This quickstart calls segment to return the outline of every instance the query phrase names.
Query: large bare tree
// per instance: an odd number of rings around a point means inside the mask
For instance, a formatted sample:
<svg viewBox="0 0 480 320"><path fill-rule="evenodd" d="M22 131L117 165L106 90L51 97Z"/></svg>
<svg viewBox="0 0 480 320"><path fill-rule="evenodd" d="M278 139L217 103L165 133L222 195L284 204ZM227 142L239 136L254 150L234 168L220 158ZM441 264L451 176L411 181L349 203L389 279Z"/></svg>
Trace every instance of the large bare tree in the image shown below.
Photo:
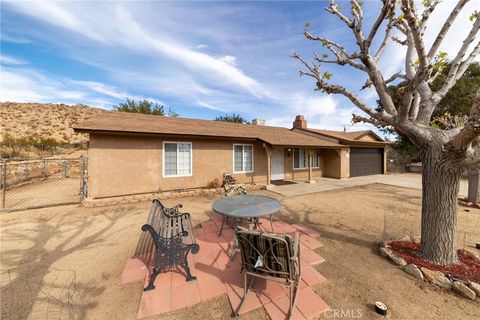
<svg viewBox="0 0 480 320"><path fill-rule="evenodd" d="M437 0L422 0L423 10L416 7L414 0L383 0L381 9L369 30L364 30L364 15L361 1L352 0L347 13L331 0L326 10L337 17L353 35L356 41L356 51L350 52L340 43L304 31L306 38L319 43L329 53L320 55L314 52L313 62L308 62L295 53L293 57L299 60L304 67L300 74L315 78L317 90L331 94L339 94L344 96L367 115L353 115L353 121L363 121L377 126L388 125L409 138L420 149L423 166L422 183L421 253L426 260L438 264L453 264L458 262L456 250L457 202L461 174L466 168L480 164L480 157L470 145L480 134L480 93L477 92L467 121L447 129L440 129L431 123L432 114L441 100L468 68L480 51L480 42L477 37L480 27L480 15L478 10L471 15L472 27L452 61L452 66L440 89L433 91L431 87L432 82L438 74L446 57L445 53L439 51L445 36L468 0L459 0L443 24L432 45L427 47L423 39L432 13L441 1ZM351 67L365 73L368 79L363 88L373 87L378 95L382 108L379 112L363 101L353 90L331 82L331 75L319 68L325 64L333 64ZM404 69L394 74L383 74L379 66L379 61L387 45L391 40L406 47ZM398 80L407 81L401 92L402 100L395 104L391 95L387 89L387 85ZM373 47L374 39L380 44Z"/></svg>

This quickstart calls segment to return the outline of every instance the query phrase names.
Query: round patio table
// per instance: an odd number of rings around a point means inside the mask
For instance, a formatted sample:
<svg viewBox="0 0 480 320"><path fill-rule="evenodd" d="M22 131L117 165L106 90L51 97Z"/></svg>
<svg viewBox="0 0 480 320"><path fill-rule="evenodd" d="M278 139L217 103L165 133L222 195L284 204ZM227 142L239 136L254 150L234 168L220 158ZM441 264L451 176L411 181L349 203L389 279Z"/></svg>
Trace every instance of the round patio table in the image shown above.
<svg viewBox="0 0 480 320"><path fill-rule="evenodd" d="M257 195L238 195L234 196L225 196L215 201L212 206L212 210L217 213L223 215L223 219L221 228L219 234L221 236L223 228L225 222L229 217L237 219L252 219L254 223L253 229L261 229L260 227L259 218L263 216L270 216L270 221L273 233L274 231L275 233L272 219L272 215L280 210L282 204L278 200L267 196Z"/></svg>

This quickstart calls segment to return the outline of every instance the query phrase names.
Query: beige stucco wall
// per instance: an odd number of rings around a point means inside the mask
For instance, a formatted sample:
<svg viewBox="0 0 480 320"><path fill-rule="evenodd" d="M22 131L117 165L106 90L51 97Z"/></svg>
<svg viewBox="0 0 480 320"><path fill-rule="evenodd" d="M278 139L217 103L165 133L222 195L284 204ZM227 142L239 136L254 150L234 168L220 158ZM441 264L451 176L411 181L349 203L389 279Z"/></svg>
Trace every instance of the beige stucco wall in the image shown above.
<svg viewBox="0 0 480 320"><path fill-rule="evenodd" d="M267 177L267 158L265 149L262 143L249 141L235 140L203 139L177 139L154 136L138 136L122 135L90 134L90 138L88 154L88 182L89 198L99 198L175 190L206 187L216 179L221 183L223 173L231 173L240 183L266 183ZM163 177L163 145L163 141L182 142L192 142L192 175L185 177ZM321 149L319 156L320 167L312 169L312 178L324 176L335 178L349 178L349 161L347 148L337 150L329 149ZM252 144L254 147L254 173L233 173L233 143ZM308 169L293 170L293 148L288 152L289 147L284 147L284 161L285 179L308 179Z"/></svg>
<svg viewBox="0 0 480 320"><path fill-rule="evenodd" d="M216 178L221 182L223 172L232 173L239 182L246 183L265 183L267 166L266 153L261 143L257 142L239 141L206 140L198 139L179 139L139 136L90 134L90 138L88 154L88 179L89 197L96 198L136 194L180 189L205 187ZM192 175L187 177L163 177L163 141L192 142ZM233 143L254 144L254 173L247 173L233 174Z"/></svg>
<svg viewBox="0 0 480 320"><path fill-rule="evenodd" d="M322 156L324 165L323 167L324 169L323 174L325 177L341 179L350 177L350 169L349 148L343 148L341 149L328 149L322 150Z"/></svg>
<svg viewBox="0 0 480 320"><path fill-rule="evenodd" d="M370 141L376 142L379 140L376 137L371 134L366 134L368 135L363 136L358 140L363 141L367 141L371 142Z"/></svg>

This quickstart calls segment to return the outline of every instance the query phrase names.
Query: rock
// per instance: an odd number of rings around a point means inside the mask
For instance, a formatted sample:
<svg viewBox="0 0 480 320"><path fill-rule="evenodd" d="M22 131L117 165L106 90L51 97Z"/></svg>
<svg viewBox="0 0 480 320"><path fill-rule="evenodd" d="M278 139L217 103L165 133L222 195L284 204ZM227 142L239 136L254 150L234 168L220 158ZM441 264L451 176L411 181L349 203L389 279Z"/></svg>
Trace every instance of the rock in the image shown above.
<svg viewBox="0 0 480 320"><path fill-rule="evenodd" d="M463 296L472 300L475 300L476 296L476 292L471 289L466 285L462 282L458 281L454 281L452 286L453 290Z"/></svg>
<svg viewBox="0 0 480 320"><path fill-rule="evenodd" d="M480 284L470 281L469 286L469 288L475 292L477 296L479 296L480 298Z"/></svg>
<svg viewBox="0 0 480 320"><path fill-rule="evenodd" d="M409 274L413 276L418 279L422 280L422 281L424 280L424 276L420 269L415 265L413 264L409 264L405 266L405 271Z"/></svg>
<svg viewBox="0 0 480 320"><path fill-rule="evenodd" d="M382 240L381 247L390 248L390 242L392 241L388 240L384 240L383 242Z"/></svg>
<svg viewBox="0 0 480 320"><path fill-rule="evenodd" d="M451 282L443 273L439 271L435 271L422 267L421 270L426 280L447 290L451 290L452 283Z"/></svg>
<svg viewBox="0 0 480 320"><path fill-rule="evenodd" d="M460 249L459 252L467 256L480 263L480 254L472 250L468 249Z"/></svg>
<svg viewBox="0 0 480 320"><path fill-rule="evenodd" d="M407 264L407 262L402 258L396 255L392 250L388 248L382 247L380 250L381 255L387 257L396 264L402 267L406 266Z"/></svg>
<svg viewBox="0 0 480 320"><path fill-rule="evenodd" d="M385 247L386 246L382 246L380 249L380 254L385 257L388 257L389 253L388 254L389 250L391 253L391 250L390 249Z"/></svg>
<svg viewBox="0 0 480 320"><path fill-rule="evenodd" d="M405 235L404 237L399 240L400 241L410 242L412 241L410 237L411 236Z"/></svg>

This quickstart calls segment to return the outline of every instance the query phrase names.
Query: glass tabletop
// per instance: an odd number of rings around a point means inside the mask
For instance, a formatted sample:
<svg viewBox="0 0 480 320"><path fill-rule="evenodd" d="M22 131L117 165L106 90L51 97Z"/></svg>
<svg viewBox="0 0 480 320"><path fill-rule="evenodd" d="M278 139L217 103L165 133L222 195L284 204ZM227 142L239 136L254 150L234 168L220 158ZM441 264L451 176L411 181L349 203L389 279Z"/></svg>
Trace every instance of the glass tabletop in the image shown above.
<svg viewBox="0 0 480 320"><path fill-rule="evenodd" d="M239 195L235 196L226 196L215 201L212 206L213 211L227 216L239 218L256 217L270 215L280 210L282 204L277 200L268 196L254 195Z"/></svg>

